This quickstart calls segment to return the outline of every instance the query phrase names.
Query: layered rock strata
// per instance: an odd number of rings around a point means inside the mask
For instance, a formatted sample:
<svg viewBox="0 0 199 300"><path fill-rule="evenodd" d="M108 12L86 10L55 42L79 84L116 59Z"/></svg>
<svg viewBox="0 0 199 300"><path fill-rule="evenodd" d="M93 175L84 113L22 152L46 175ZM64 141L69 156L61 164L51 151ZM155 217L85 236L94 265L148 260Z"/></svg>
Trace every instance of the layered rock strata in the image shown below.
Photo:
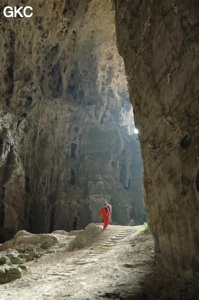
<svg viewBox="0 0 199 300"><path fill-rule="evenodd" d="M144 177L145 201L151 230L155 238L156 254L160 256L166 268L189 278L198 279L199 261L199 222L198 213L199 209L198 186L198 139L197 135L198 121L199 69L198 48L199 8L197 1L155 1L122 1L116 0L116 28L119 52L124 58L128 81L130 95L134 110L136 127L140 130L139 136L144 164Z"/></svg>
<svg viewBox="0 0 199 300"><path fill-rule="evenodd" d="M143 223L145 215L141 189L142 173L142 164L138 140L133 131L132 109L129 100L123 62L116 48L113 5L111 1L100 0L86 1L55 1L21 1L18 5L31 5L33 9L33 18L6 18L1 15L1 41L0 45L1 61L1 72L0 76L1 86L0 169L0 209L1 215L0 222L1 240L8 239L19 230L24 229L34 233L50 232L56 229L79 229L91 222L100 222L98 214L100 206L107 200L113 205L113 221L120 224L128 224L133 219L135 224ZM7 5L7 1L1 1L1 11Z"/></svg>

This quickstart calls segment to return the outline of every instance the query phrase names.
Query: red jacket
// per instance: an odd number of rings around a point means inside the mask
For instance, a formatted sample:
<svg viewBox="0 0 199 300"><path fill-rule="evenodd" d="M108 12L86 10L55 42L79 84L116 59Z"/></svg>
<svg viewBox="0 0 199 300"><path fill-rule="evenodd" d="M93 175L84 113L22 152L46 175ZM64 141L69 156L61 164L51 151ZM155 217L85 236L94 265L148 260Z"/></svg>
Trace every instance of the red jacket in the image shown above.
<svg viewBox="0 0 199 300"><path fill-rule="evenodd" d="M108 208L107 210L104 206L100 211L100 216L103 218L109 218L110 215L109 214Z"/></svg>

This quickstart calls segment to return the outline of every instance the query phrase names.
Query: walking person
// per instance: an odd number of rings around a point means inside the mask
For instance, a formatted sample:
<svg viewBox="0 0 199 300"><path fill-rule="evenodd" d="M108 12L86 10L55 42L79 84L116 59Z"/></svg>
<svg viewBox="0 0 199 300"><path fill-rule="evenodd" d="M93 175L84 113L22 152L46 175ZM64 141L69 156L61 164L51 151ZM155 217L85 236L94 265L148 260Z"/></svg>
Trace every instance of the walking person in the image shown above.
<svg viewBox="0 0 199 300"><path fill-rule="evenodd" d="M103 224L103 229L106 229L108 225L110 222L110 212L107 206L107 203L105 203L104 206L100 211L100 213L99 213L102 218Z"/></svg>
<svg viewBox="0 0 199 300"><path fill-rule="evenodd" d="M107 205L107 208L109 212L109 225L111 222L111 217L112 211L112 207L106 200L105 204Z"/></svg>

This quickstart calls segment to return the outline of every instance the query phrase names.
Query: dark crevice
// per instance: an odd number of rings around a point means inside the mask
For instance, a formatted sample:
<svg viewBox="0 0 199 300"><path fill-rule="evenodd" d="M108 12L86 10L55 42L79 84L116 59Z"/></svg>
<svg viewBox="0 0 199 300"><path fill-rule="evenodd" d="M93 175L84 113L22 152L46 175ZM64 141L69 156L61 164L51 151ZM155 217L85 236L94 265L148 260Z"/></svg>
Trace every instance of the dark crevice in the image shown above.
<svg viewBox="0 0 199 300"><path fill-rule="evenodd" d="M0 207L0 226L3 226L4 225L5 213L5 208L3 203Z"/></svg>
<svg viewBox="0 0 199 300"><path fill-rule="evenodd" d="M0 138L0 157L2 155L3 151L3 140L4 139Z"/></svg>
<svg viewBox="0 0 199 300"><path fill-rule="evenodd" d="M77 217L74 217L73 224L73 230L76 230L77 228Z"/></svg>
<svg viewBox="0 0 199 300"><path fill-rule="evenodd" d="M56 209L55 211L55 206L53 205L51 209L50 216L50 221L49 232L52 232L54 230L55 220L55 215Z"/></svg>
<svg viewBox="0 0 199 300"><path fill-rule="evenodd" d="M71 176L70 183L71 185L75 185L76 182L75 173L73 169L71 171Z"/></svg>
<svg viewBox="0 0 199 300"><path fill-rule="evenodd" d="M186 137L183 137L180 143L181 148L186 149L190 146L192 139L192 137L188 135L184 136Z"/></svg>
<svg viewBox="0 0 199 300"><path fill-rule="evenodd" d="M28 194L30 191L30 181L29 176L26 176L25 179L25 189Z"/></svg>
<svg viewBox="0 0 199 300"><path fill-rule="evenodd" d="M5 187L1 187L0 192L0 200L5 199Z"/></svg>
<svg viewBox="0 0 199 300"><path fill-rule="evenodd" d="M77 148L77 144L73 143L71 145L71 158L75 158L76 156L75 152Z"/></svg>
<svg viewBox="0 0 199 300"><path fill-rule="evenodd" d="M197 171L196 182L196 188L199 193L199 170Z"/></svg>

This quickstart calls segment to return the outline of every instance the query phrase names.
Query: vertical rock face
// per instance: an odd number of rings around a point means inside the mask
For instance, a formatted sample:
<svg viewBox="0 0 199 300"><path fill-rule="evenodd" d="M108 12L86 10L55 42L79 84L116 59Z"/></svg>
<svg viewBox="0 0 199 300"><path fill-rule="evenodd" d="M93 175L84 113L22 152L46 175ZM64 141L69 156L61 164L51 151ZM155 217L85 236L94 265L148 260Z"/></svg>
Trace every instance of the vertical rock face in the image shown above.
<svg viewBox="0 0 199 300"><path fill-rule="evenodd" d="M161 254L162 261L167 268L188 277L192 277L197 280L199 265L199 224L198 211L199 207L198 188L198 159L197 155L198 147L197 131L198 119L197 113L198 109L199 80L198 39L199 6L197 1L134 1L122 1L116 0L116 27L119 51L124 58L128 79L130 95L134 109L136 127L140 129L139 135L144 163L144 177L145 201L151 229L155 238L157 254Z"/></svg>
<svg viewBox="0 0 199 300"><path fill-rule="evenodd" d="M45 1L22 1L17 5L31 5L33 9L33 18L5 18L2 14L2 10L7 4L6 0L1 2L1 40L0 46L1 60L1 71L0 75L1 87L0 151L1 157L0 164L0 206L1 216L0 220L1 238L8 238L21 228L34 232L47 232L56 229L72 229L81 228L93 221L99 221L98 211L106 199L113 205L113 221L122 224L127 224L133 219L135 223L143 223L145 216L141 190L142 172L142 163L137 136L132 132L134 128L132 110L129 100L123 62L117 51L114 21L114 12L111 1L104 0L86 1Z"/></svg>

